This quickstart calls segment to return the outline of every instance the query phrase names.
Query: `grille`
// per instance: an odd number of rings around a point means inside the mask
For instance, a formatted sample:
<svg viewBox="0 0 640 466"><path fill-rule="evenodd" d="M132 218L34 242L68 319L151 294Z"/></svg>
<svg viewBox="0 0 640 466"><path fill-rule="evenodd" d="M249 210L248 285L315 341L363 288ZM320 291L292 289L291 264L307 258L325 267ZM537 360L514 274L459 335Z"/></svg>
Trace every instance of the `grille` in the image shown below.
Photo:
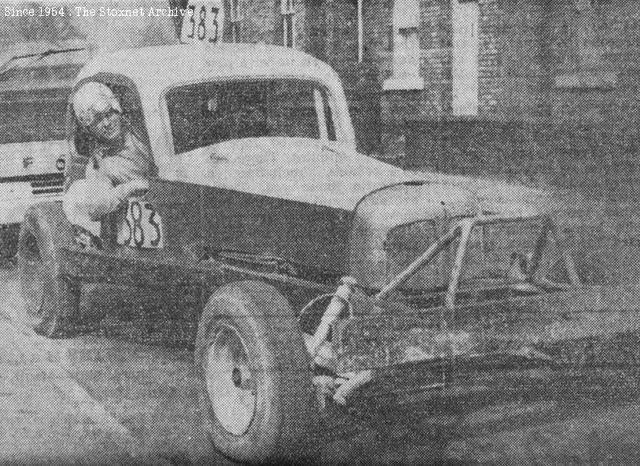
<svg viewBox="0 0 640 466"><path fill-rule="evenodd" d="M60 175L48 176L44 177L31 181L31 186L33 195L38 196L45 196L59 194L63 193L64 185L64 177L61 173Z"/></svg>

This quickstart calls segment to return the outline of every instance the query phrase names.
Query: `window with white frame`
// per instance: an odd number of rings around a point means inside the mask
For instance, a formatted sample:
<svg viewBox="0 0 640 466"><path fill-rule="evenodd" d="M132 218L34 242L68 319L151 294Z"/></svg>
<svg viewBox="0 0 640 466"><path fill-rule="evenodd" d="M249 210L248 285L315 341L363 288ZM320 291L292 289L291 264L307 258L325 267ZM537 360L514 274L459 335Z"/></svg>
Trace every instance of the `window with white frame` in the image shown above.
<svg viewBox="0 0 640 466"><path fill-rule="evenodd" d="M231 26L232 42L240 42L241 34L240 28L240 24L244 17L244 10L243 12L244 0L230 0L230 12L229 19Z"/></svg>
<svg viewBox="0 0 640 466"><path fill-rule="evenodd" d="M295 0L281 0L281 12L283 28L283 45L291 48L295 47Z"/></svg>
<svg viewBox="0 0 640 466"><path fill-rule="evenodd" d="M420 47L418 34L419 30L420 12L418 0L394 0L392 24L393 36L392 78L386 80L384 84L385 90L423 89L424 81L420 76Z"/></svg>

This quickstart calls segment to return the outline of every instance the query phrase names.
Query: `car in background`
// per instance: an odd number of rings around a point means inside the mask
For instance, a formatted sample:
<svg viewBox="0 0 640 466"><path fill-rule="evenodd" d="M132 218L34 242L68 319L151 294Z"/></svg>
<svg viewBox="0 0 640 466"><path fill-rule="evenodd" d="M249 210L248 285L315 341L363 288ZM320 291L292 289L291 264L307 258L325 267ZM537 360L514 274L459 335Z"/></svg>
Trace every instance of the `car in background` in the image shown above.
<svg viewBox="0 0 640 466"><path fill-rule="evenodd" d="M65 15L38 17L30 30L24 21L4 23L0 40L0 260L15 256L20 224L28 207L40 201L52 201L61 198L64 183L65 155L68 151L65 136L67 103L73 82L81 68L95 54L103 50L114 50L124 48L177 43L176 18L164 17L119 18L105 27L105 17L79 17L73 14L71 5L60 2L56 11L64 7ZM144 5L162 9L179 4L171 0L145 0ZM118 8L139 8L141 3L133 0L123 0L118 3ZM29 8L55 8L53 2L31 2ZM82 0L73 4L73 8L92 7L94 2ZM17 40L7 46L7 37Z"/></svg>
<svg viewBox="0 0 640 466"><path fill-rule="evenodd" d="M83 43L74 43L62 46L42 43L23 43L4 54L0 66L0 258L9 258L15 255L20 224L28 207L42 200L55 200L62 195L64 182L65 158L67 147L65 136L67 102L74 80L82 66L90 59L90 52Z"/></svg>

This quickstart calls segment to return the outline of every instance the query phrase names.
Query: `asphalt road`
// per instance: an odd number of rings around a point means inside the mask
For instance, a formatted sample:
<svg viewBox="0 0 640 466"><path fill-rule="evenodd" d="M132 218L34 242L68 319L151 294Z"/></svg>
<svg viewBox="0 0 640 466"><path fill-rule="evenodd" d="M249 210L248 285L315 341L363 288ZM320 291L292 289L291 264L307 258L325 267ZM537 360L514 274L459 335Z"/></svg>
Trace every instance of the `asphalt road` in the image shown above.
<svg viewBox="0 0 640 466"><path fill-rule="evenodd" d="M112 318L90 333L68 339L46 340L17 325L14 317L20 309L17 274L13 267L5 267L0 270L0 463L107 464L229 464L212 449L200 426L190 348L157 333L153 322ZM512 392L435 401L422 391L360 404L356 413L332 418L331 427L322 435L320 463L391 464L405 463L462 464L640 464L640 382L630 369L563 374L539 370L528 375L527 383Z"/></svg>

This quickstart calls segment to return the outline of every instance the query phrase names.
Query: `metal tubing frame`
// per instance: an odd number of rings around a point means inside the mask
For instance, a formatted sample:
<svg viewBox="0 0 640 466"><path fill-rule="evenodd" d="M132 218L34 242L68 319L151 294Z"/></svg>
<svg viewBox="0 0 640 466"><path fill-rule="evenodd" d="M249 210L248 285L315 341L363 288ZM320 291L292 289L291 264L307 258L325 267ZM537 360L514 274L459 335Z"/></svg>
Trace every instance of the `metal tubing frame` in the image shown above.
<svg viewBox="0 0 640 466"><path fill-rule="evenodd" d="M530 268L527 272L527 281L533 281L540 264L540 260L548 241L549 231L552 235L565 262L572 287L577 287L581 283L576 272L574 263L559 235L556 227L549 216L492 216L479 215L473 218L466 218L459 221L444 235L437 240L418 258L389 282L375 297L381 301L386 298L432 260L441 251L459 237L460 239L450 277L450 281L445 297L445 309L455 311L455 300L471 233L475 227L489 224L510 223L526 220L542 220L542 229L536 241ZM372 370L363 370L353 374L334 394L334 402L341 404L345 404L348 397L365 384L378 377ZM446 332L447 318L443 313L441 319L441 324ZM440 388L445 386L446 382L443 378L442 384L435 384ZM454 355L450 354L447 359L452 360ZM443 377L447 376L443 371Z"/></svg>
<svg viewBox="0 0 640 466"><path fill-rule="evenodd" d="M581 282L577 274L573 260L559 234L557 228L550 217L546 215L528 216L479 215L472 218L466 218L459 221L444 235L437 240L419 257L381 289L375 297L380 301L388 297L426 265L439 253L460 236L460 243L457 248L455 260L445 298L446 307L452 309L455 305L455 298L471 232L477 226L505 223L514 223L525 220L529 221L542 220L542 230L536 242L530 269L527 274L529 281L533 279L539 267L543 251L548 242L548 236L550 231L561 254L567 270L572 288L580 286Z"/></svg>
<svg viewBox="0 0 640 466"><path fill-rule="evenodd" d="M460 224L456 224L449 232L440 238L434 243L418 258L399 274L395 277L376 295L376 299L382 300L388 297L394 291L408 280L423 267L458 236L460 228Z"/></svg>
<svg viewBox="0 0 640 466"><path fill-rule="evenodd" d="M455 305L455 296L457 291L460 278L462 271L463 262L466 254L468 242L472 231L475 225L473 219L466 219L459 222L460 238L460 242L456 252L455 260L452 269L448 288L445 297L445 307L449 309L453 309Z"/></svg>

